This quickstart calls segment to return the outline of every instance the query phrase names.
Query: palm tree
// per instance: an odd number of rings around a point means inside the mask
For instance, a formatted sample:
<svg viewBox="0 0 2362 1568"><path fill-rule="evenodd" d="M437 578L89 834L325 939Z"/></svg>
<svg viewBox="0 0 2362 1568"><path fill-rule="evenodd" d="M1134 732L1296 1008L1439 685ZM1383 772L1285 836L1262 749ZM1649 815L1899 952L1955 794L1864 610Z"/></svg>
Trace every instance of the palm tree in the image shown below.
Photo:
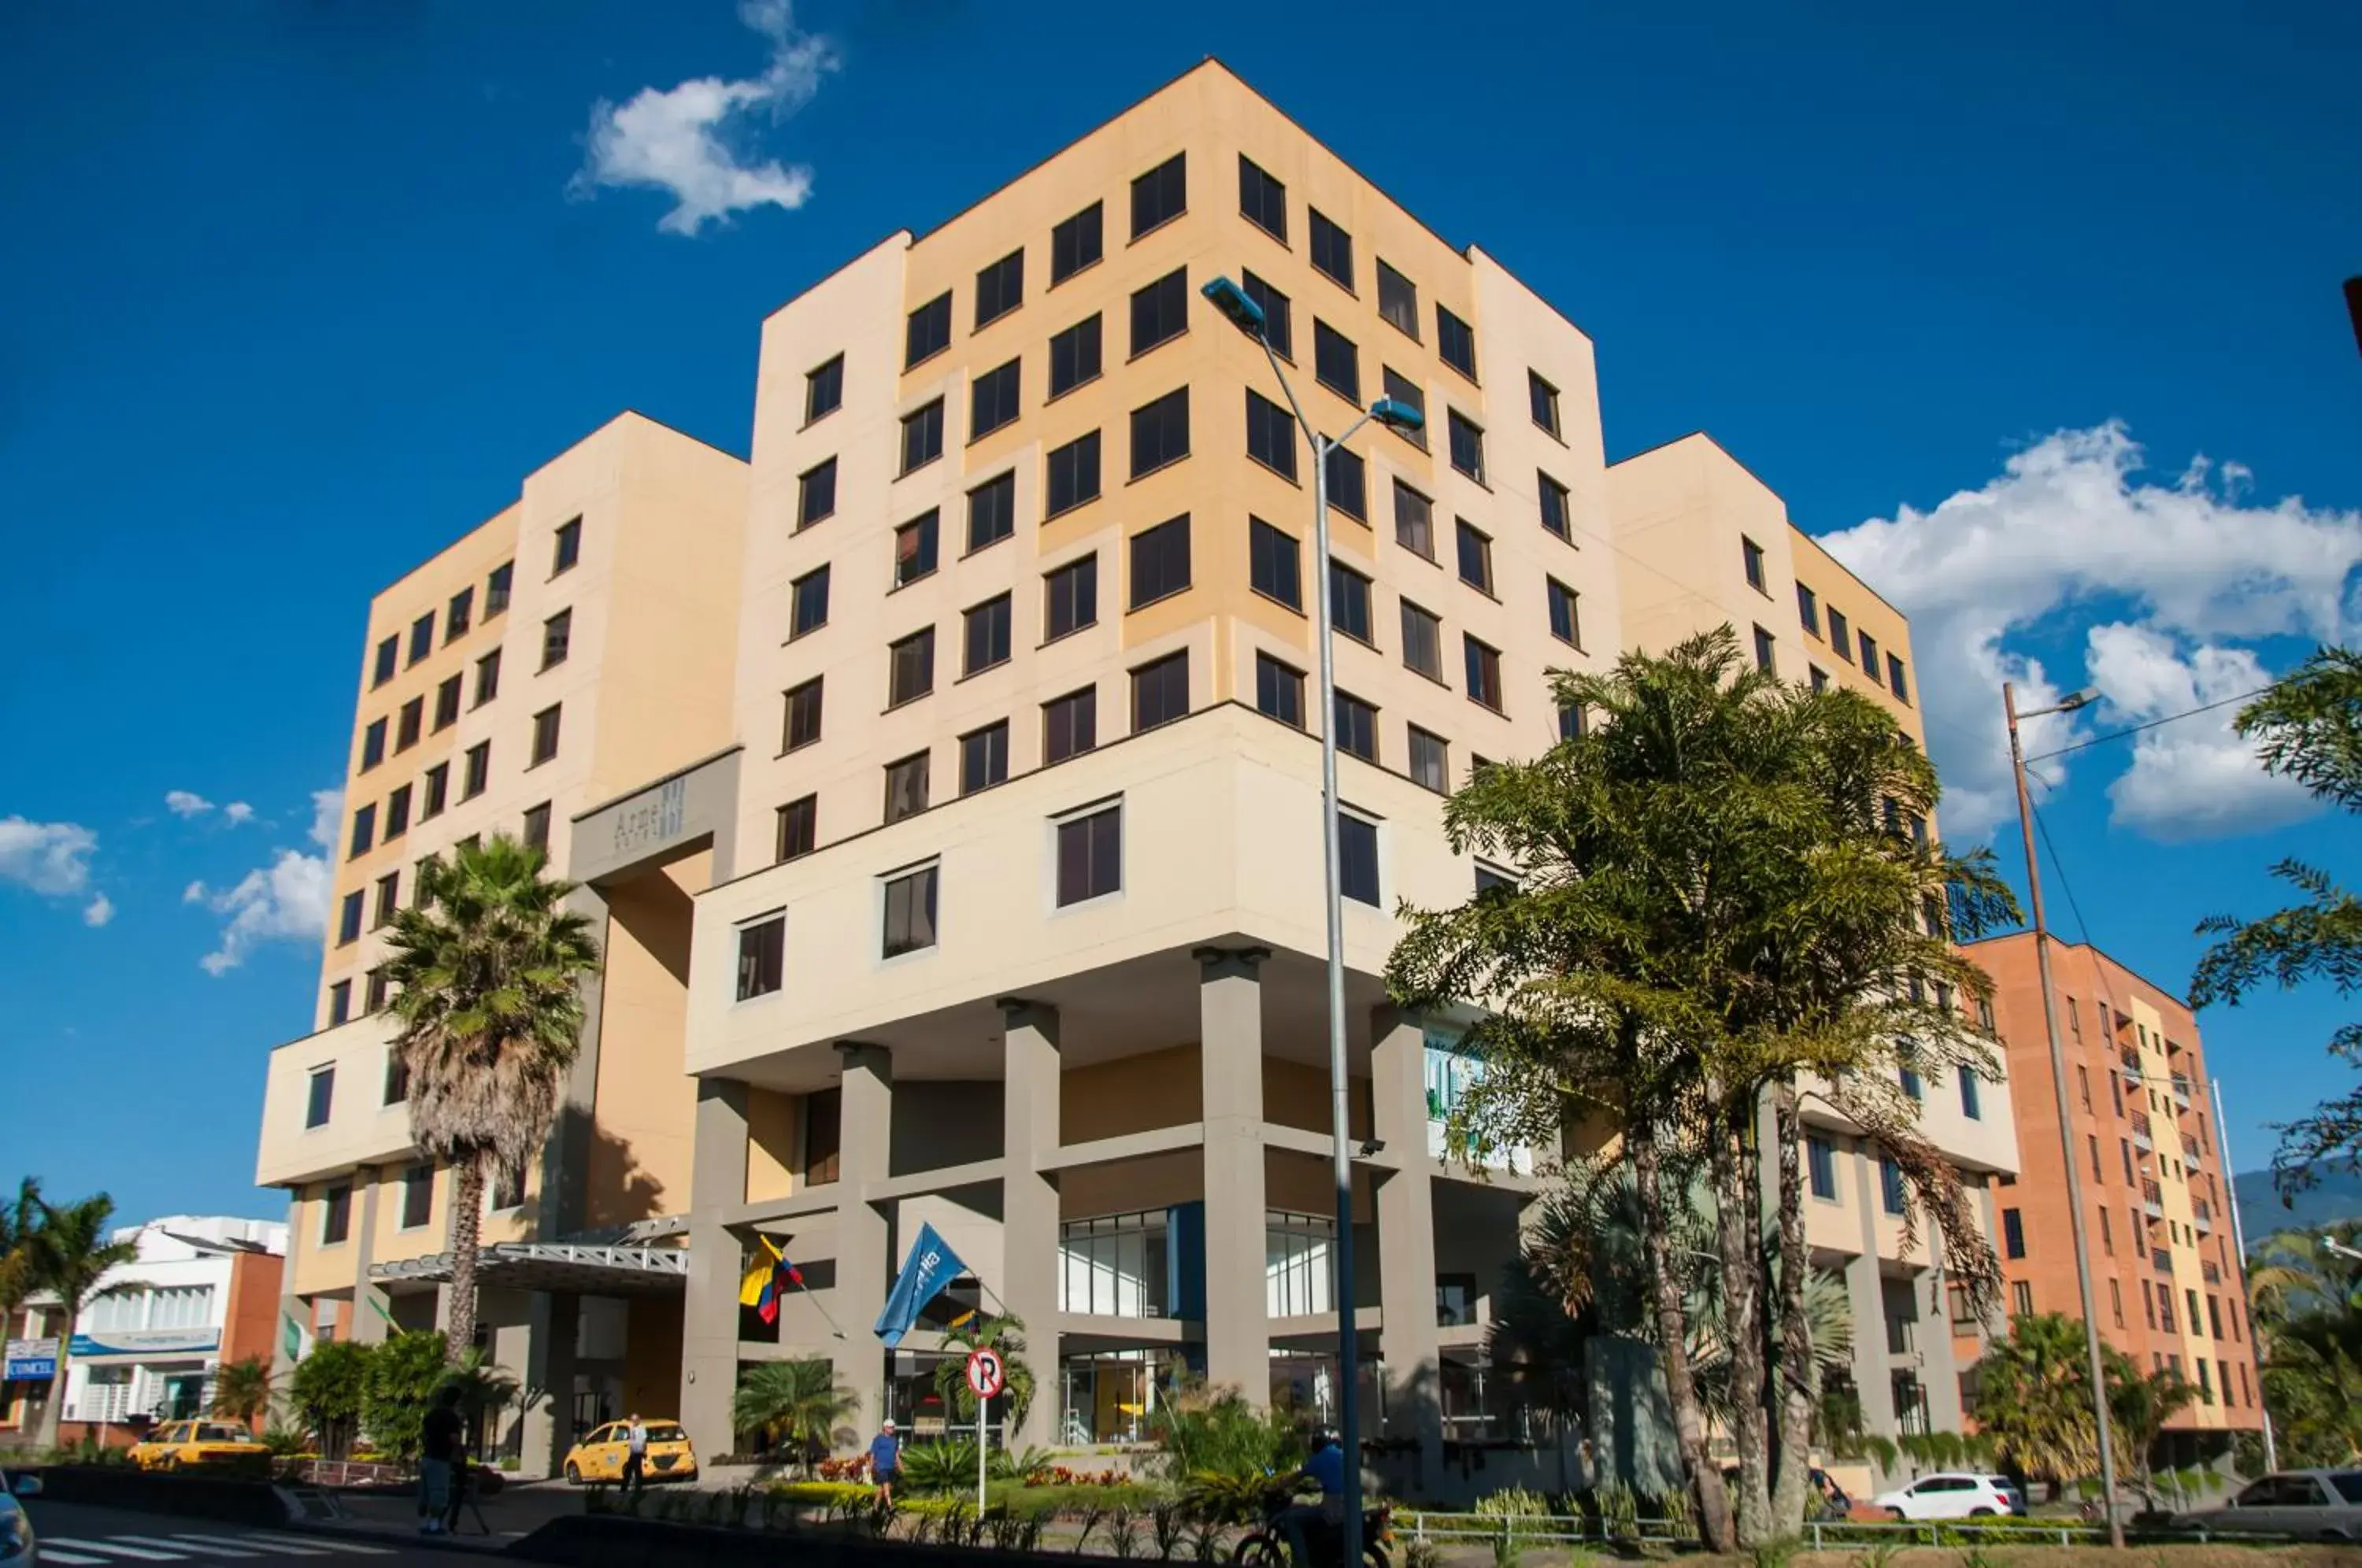
<svg viewBox="0 0 2362 1568"><path fill-rule="evenodd" d="M844 1425L858 1406L855 1395L837 1380L833 1364L823 1358L756 1364L744 1370L733 1404L733 1424L741 1430L765 1433L775 1445L784 1441L792 1443L800 1463L808 1468L811 1455L854 1435Z"/></svg>
<svg viewBox="0 0 2362 1568"><path fill-rule="evenodd" d="M482 1194L491 1171L521 1169L546 1142L555 1114L560 1079L574 1059L585 1014L579 983L600 962L588 919L564 907L574 884L544 877L545 856L502 834L479 845L460 845L448 864L437 857L421 868L418 903L396 914L386 975L399 991L392 1005L401 1027L394 1044L407 1070L408 1105L414 1139L425 1154L451 1165L455 1178L451 1309L447 1352L454 1364L474 1340Z"/></svg>
<svg viewBox="0 0 2362 1568"><path fill-rule="evenodd" d="M215 1372L212 1406L214 1414L252 1425L268 1411L271 1397L270 1362L257 1355L222 1364Z"/></svg>
<svg viewBox="0 0 2362 1568"><path fill-rule="evenodd" d="M1979 1426L2028 1477L2047 1479L2055 1502L2064 1482L2091 1473L2097 1466L2097 1438L2091 1400L2086 1335L2081 1321L2059 1313L2020 1315L2013 1320L2009 1337L1988 1347L1981 1362L1974 1415Z"/></svg>
<svg viewBox="0 0 2362 1568"><path fill-rule="evenodd" d="M136 1242L109 1239L115 1204L104 1192L60 1208L35 1197L39 1220L19 1240L23 1274L29 1289L55 1296L61 1314L59 1357L42 1419L40 1443L52 1449L57 1443L68 1369L68 1351L83 1308L99 1295L144 1287L132 1281L115 1281L101 1288L102 1278L111 1270L137 1260Z"/></svg>
<svg viewBox="0 0 2362 1568"><path fill-rule="evenodd" d="M39 1186L37 1177L22 1177L15 1203L0 1207L0 1337L13 1337L17 1329L17 1317L30 1288L26 1241L39 1220Z"/></svg>
<svg viewBox="0 0 2362 1568"><path fill-rule="evenodd" d="M487 1430L491 1418L514 1401L520 1387L518 1379L496 1363L484 1348L469 1344L463 1348L455 1364L448 1366L436 1387L458 1389L460 1411L467 1419L478 1451L487 1450L498 1434Z"/></svg>
<svg viewBox="0 0 2362 1568"><path fill-rule="evenodd" d="M2109 1346L2103 1349L2109 1403L2111 1432L2117 1454L2128 1456L2142 1476L2143 1490L2151 1507L2156 1507L2151 1454L2166 1421L2195 1400L2198 1392L2172 1364L2145 1374L2132 1357Z"/></svg>

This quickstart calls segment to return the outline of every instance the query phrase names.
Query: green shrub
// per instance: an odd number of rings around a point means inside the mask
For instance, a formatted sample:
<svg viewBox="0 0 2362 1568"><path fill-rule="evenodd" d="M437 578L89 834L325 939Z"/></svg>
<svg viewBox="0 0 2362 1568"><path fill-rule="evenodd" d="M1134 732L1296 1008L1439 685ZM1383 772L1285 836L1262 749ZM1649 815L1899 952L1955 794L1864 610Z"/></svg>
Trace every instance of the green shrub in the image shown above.
<svg viewBox="0 0 2362 1568"><path fill-rule="evenodd" d="M844 1509L865 1506L877 1496L877 1488L867 1484L844 1482L797 1481L772 1483L767 1489L771 1496L788 1505L822 1508Z"/></svg>
<svg viewBox="0 0 2362 1568"><path fill-rule="evenodd" d="M390 1459L403 1463L416 1458L422 1446L424 1418L446 1373L446 1341L439 1331L397 1333L374 1348L369 1354L361 1383L361 1419L371 1445Z"/></svg>
<svg viewBox="0 0 2362 1568"><path fill-rule="evenodd" d="M1284 1410L1255 1408L1233 1387L1210 1388L1201 1384L1184 1384L1149 1417L1149 1431L1161 1451L1164 1475L1177 1480L1206 1473L1231 1475L1285 1474L1299 1468L1305 1456L1302 1440Z"/></svg>

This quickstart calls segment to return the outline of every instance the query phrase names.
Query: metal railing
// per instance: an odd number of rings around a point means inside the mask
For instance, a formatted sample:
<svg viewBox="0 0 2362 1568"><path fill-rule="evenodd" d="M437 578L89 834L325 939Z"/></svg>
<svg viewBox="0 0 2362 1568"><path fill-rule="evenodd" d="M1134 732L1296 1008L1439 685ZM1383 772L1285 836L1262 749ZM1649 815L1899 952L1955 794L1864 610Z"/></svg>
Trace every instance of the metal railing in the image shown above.
<svg viewBox="0 0 2362 1568"><path fill-rule="evenodd" d="M1639 1518L1614 1521L1583 1515L1503 1516L1396 1509L1391 1515L1396 1538L1424 1542L1488 1545L1500 1542L1507 1534L1529 1548L1549 1544L1695 1544L1701 1536L1692 1521ZM1810 1550L1884 1542L1901 1546L1966 1547L1984 1543L2037 1545L2104 1544L2107 1526L2097 1520L2015 1517L1976 1520L1814 1520L1805 1525L1804 1541ZM2137 1532L2142 1543L2205 1542L2216 1537L2205 1529L2144 1529ZM2278 1538L2242 1533L2241 1540L2268 1540Z"/></svg>

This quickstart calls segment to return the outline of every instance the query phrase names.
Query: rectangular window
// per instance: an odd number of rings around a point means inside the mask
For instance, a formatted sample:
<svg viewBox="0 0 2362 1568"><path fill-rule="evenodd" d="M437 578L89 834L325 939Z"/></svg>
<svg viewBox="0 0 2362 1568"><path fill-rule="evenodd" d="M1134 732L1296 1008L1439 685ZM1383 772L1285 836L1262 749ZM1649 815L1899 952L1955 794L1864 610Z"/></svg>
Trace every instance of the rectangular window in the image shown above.
<svg viewBox="0 0 2362 1568"><path fill-rule="evenodd" d="M427 770L424 777L423 793L418 818L423 822L440 815L447 804L449 767L448 763L436 765Z"/></svg>
<svg viewBox="0 0 2362 1568"><path fill-rule="evenodd" d="M1889 689L1895 697L1907 704L1910 700L1904 662L1891 653L1886 656L1886 664Z"/></svg>
<svg viewBox="0 0 2362 1568"><path fill-rule="evenodd" d="M494 700L498 695L502 659L502 650L496 647L480 658L475 665L475 681L472 706L480 707Z"/></svg>
<svg viewBox="0 0 2362 1568"><path fill-rule="evenodd" d="M1131 416L1131 479L1137 480L1156 469L1189 456L1188 391L1186 385L1133 411Z"/></svg>
<svg viewBox="0 0 2362 1568"><path fill-rule="evenodd" d="M808 425L835 410L842 404L844 358L841 353L807 373L807 392L805 422Z"/></svg>
<svg viewBox="0 0 2362 1568"><path fill-rule="evenodd" d="M1409 773L1413 781L1440 794L1450 793L1450 777L1447 741L1415 725L1408 726Z"/></svg>
<svg viewBox="0 0 2362 1568"><path fill-rule="evenodd" d="M938 567L939 511L931 509L921 516L899 527L895 535L894 587L899 588L934 573Z"/></svg>
<svg viewBox="0 0 2362 1568"><path fill-rule="evenodd" d="M889 709L931 694L933 686L934 631L931 625L889 645Z"/></svg>
<svg viewBox="0 0 2362 1568"><path fill-rule="evenodd" d="M886 882L884 892L884 925L881 954L886 958L934 946L937 939L936 922L939 867L930 866Z"/></svg>
<svg viewBox="0 0 2362 1568"><path fill-rule="evenodd" d="M1431 499L1396 479L1393 483L1394 515L1398 543L1431 562L1435 558L1435 548Z"/></svg>
<svg viewBox="0 0 2362 1568"><path fill-rule="evenodd" d="M1304 724L1304 674L1266 654L1256 654L1256 705L1259 712L1301 730Z"/></svg>
<svg viewBox="0 0 2362 1568"><path fill-rule="evenodd" d="M2004 1209L2001 1214L2003 1231L2005 1257L2014 1260L2025 1258L2026 1253L2022 1212L2016 1209Z"/></svg>
<svg viewBox="0 0 2362 1568"><path fill-rule="evenodd" d="M1131 181L1131 238L1135 240L1187 211L1186 153L1176 153L1169 160Z"/></svg>
<svg viewBox="0 0 2362 1568"><path fill-rule="evenodd" d="M889 824L926 810L930 802L931 775L931 752L922 752L887 765L885 771L884 822Z"/></svg>
<svg viewBox="0 0 2362 1568"><path fill-rule="evenodd" d="M778 992L783 987L785 917L782 913L738 928L738 957L735 999L740 1002Z"/></svg>
<svg viewBox="0 0 2362 1568"><path fill-rule="evenodd" d="M373 689L383 685L394 679L397 670L399 657L399 636L388 636L376 646L373 662L371 684Z"/></svg>
<svg viewBox="0 0 2362 1568"><path fill-rule="evenodd" d="M361 933L364 911L364 896L359 889L346 895L340 907L338 929L338 944L343 945L356 942Z"/></svg>
<svg viewBox="0 0 2362 1568"><path fill-rule="evenodd" d="M309 1077L306 1112L304 1126L308 1130L326 1125L332 1114L336 1068L332 1066L314 1070Z"/></svg>
<svg viewBox="0 0 2362 1568"><path fill-rule="evenodd" d="M522 840L526 848L546 851L548 845L552 807L549 802L545 802L528 810L524 816Z"/></svg>
<svg viewBox="0 0 2362 1568"><path fill-rule="evenodd" d="M434 1173L431 1165L413 1165L405 1169L403 1178L402 1209L400 1225L404 1231L424 1228L431 1222L434 1193Z"/></svg>
<svg viewBox="0 0 2362 1568"><path fill-rule="evenodd" d="M1310 258L1314 267L1351 292L1353 288L1352 240L1351 235L1315 208L1308 208L1310 237Z"/></svg>
<svg viewBox="0 0 2362 1568"><path fill-rule="evenodd" d="M1816 666L1810 666L1808 669L1810 688L1816 693L1824 692L1828 689L1829 678L1827 672Z"/></svg>
<svg viewBox="0 0 2362 1568"><path fill-rule="evenodd" d="M1859 633L1860 649L1863 672L1875 683L1880 680L1879 652L1877 642L1866 632Z"/></svg>
<svg viewBox="0 0 2362 1568"><path fill-rule="evenodd" d="M1009 660L1011 656L1012 596L1005 592L964 613L964 674L971 675Z"/></svg>
<svg viewBox="0 0 2362 1568"><path fill-rule="evenodd" d="M1248 456L1292 481L1297 479L1296 427L1291 413L1251 390L1245 393Z"/></svg>
<svg viewBox="0 0 2362 1568"><path fill-rule="evenodd" d="M1560 395L1557 388L1538 374L1529 370L1530 413L1534 424L1553 436L1561 436Z"/></svg>
<svg viewBox="0 0 2362 1568"><path fill-rule="evenodd" d="M394 749L398 752L406 750L418 743L424 728L424 698L413 698L404 703L399 712Z"/></svg>
<svg viewBox="0 0 2362 1568"><path fill-rule="evenodd" d="M938 398L901 418L900 475L905 476L941 458L944 442L944 399Z"/></svg>
<svg viewBox="0 0 2362 1568"><path fill-rule="evenodd" d="M1014 359L976 378L971 385L971 413L968 438L972 442L1016 420L1021 411L1021 359Z"/></svg>
<svg viewBox="0 0 2362 1568"><path fill-rule="evenodd" d="M967 551L971 554L1013 535L1015 486L1013 469L968 491Z"/></svg>
<svg viewBox="0 0 2362 1568"><path fill-rule="evenodd" d="M1087 687L1043 704L1045 767L1094 749L1096 743L1096 687Z"/></svg>
<svg viewBox="0 0 2362 1568"><path fill-rule="evenodd" d="M359 770L365 772L380 765L385 757L389 722L381 718L371 722L365 729L360 754Z"/></svg>
<svg viewBox="0 0 2362 1568"><path fill-rule="evenodd" d="M2083 1110L2088 1114L2094 1110L2088 1071L2085 1066L2078 1064L2076 1067L2080 1099Z"/></svg>
<svg viewBox="0 0 2362 1568"><path fill-rule="evenodd" d="M1376 824L1347 812L1339 817L1339 867L1341 896L1374 907L1383 907Z"/></svg>
<svg viewBox="0 0 2362 1568"><path fill-rule="evenodd" d="M1548 475L1538 470L1537 480L1540 520L1546 530L1561 539L1572 542L1571 499L1569 491Z"/></svg>
<svg viewBox="0 0 2362 1568"><path fill-rule="evenodd" d="M822 734L822 679L816 678L784 692L783 754L819 741Z"/></svg>
<svg viewBox="0 0 2362 1568"><path fill-rule="evenodd" d="M566 661L569 654L571 611L568 608L545 621L541 669L546 670Z"/></svg>
<svg viewBox="0 0 2362 1568"><path fill-rule="evenodd" d="M375 843L376 806L372 803L359 808L353 814L348 846L348 857L358 857L370 849Z"/></svg>
<svg viewBox="0 0 2362 1568"><path fill-rule="evenodd" d="M1961 1112L1968 1120L1981 1120L1981 1105L1979 1076L1974 1069L1963 1066L1959 1073Z"/></svg>
<svg viewBox="0 0 2362 1568"><path fill-rule="evenodd" d="M462 702L462 677L455 673L438 684L434 714L433 730L439 732L456 723L460 713Z"/></svg>
<svg viewBox="0 0 2362 1568"><path fill-rule="evenodd" d="M1130 540L1130 609L1137 610L1151 602L1185 591L1191 586L1190 536L1189 517L1185 513L1137 534Z"/></svg>
<svg viewBox="0 0 2362 1568"><path fill-rule="evenodd" d="M1795 585L1800 623L1808 634L1816 636L1822 635L1817 601L1815 591L1800 581Z"/></svg>
<svg viewBox="0 0 2362 1568"><path fill-rule="evenodd" d="M2014 1314L2021 1318L2033 1314L2034 1305L2030 1281L2019 1280L2012 1283L2012 1301Z"/></svg>
<svg viewBox="0 0 2362 1568"><path fill-rule="evenodd" d="M1336 690L1333 719L1337 729L1338 748L1374 764L1379 760L1377 733L1377 710L1370 704L1341 690Z"/></svg>
<svg viewBox="0 0 2362 1568"><path fill-rule="evenodd" d="M1386 399L1407 405L1418 414L1421 422L1417 429L1406 429L1390 425L1390 429L1422 451L1428 450L1428 436L1425 423L1425 399L1423 387L1390 368L1382 365L1382 384Z"/></svg>
<svg viewBox="0 0 2362 1568"><path fill-rule="evenodd" d="M430 613L417 618L411 625L407 665L414 666L429 656L434 648L436 616Z"/></svg>
<svg viewBox="0 0 2362 1568"><path fill-rule="evenodd" d="M816 846L817 795L807 795L778 808L777 815L776 860L783 862L811 853Z"/></svg>
<svg viewBox="0 0 2362 1568"><path fill-rule="evenodd" d="M1009 723L1004 720L965 734L960 739L961 775L960 790L963 797L1007 781L1008 772Z"/></svg>
<svg viewBox="0 0 2362 1568"><path fill-rule="evenodd" d="M1752 639L1755 661L1760 671L1770 674L1777 674L1774 639L1770 632L1760 625L1752 627Z"/></svg>
<svg viewBox="0 0 2362 1568"><path fill-rule="evenodd" d="M1752 540L1742 536L1741 540L1744 575L1749 585L1760 592L1767 592L1765 572L1765 555L1763 549Z"/></svg>
<svg viewBox="0 0 2362 1568"><path fill-rule="evenodd" d="M330 986L328 992L327 1023L331 1027L342 1025L351 1019L351 982L340 981Z"/></svg>
<svg viewBox="0 0 2362 1568"><path fill-rule="evenodd" d="M1881 1157L1882 1199L1885 1212L1891 1215L1904 1215L1907 1209L1906 1185L1903 1171L1891 1158Z"/></svg>
<svg viewBox="0 0 2362 1568"><path fill-rule="evenodd" d="M947 291L908 314L906 325L906 370L946 349L949 346L952 326L952 293Z"/></svg>
<svg viewBox="0 0 2362 1568"><path fill-rule="evenodd" d="M541 765L555 757L559 746L561 705L554 705L535 715L529 767Z"/></svg>
<svg viewBox="0 0 2362 1568"><path fill-rule="evenodd" d="M832 457L801 474L799 479L798 528L807 527L833 514L836 507L837 458Z"/></svg>
<svg viewBox="0 0 2362 1568"><path fill-rule="evenodd" d="M1132 728L1136 734L1186 716L1189 710L1188 666L1187 654L1185 649L1131 671Z"/></svg>
<svg viewBox="0 0 2362 1568"><path fill-rule="evenodd" d="M2115 1255L2110 1210L2103 1206L2098 1209L2099 1227L2104 1253L2110 1256Z"/></svg>
<svg viewBox="0 0 2362 1568"><path fill-rule="evenodd" d="M1330 447L1326 465L1326 487L1330 504L1335 510L1361 521L1367 521L1365 465L1360 457L1342 447Z"/></svg>
<svg viewBox="0 0 2362 1568"><path fill-rule="evenodd" d="M1053 517L1098 497L1100 491L1100 432L1094 430L1046 454L1045 517Z"/></svg>
<svg viewBox="0 0 2362 1568"><path fill-rule="evenodd" d="M791 583L790 640L805 635L826 625L829 614L830 568L825 564Z"/></svg>
<svg viewBox="0 0 2362 1568"><path fill-rule="evenodd" d="M1242 215L1284 244L1287 242L1287 214L1285 184L1242 154L1240 158L1240 208Z"/></svg>
<svg viewBox="0 0 2362 1568"><path fill-rule="evenodd" d="M1188 290L1186 268L1176 270L1134 292L1131 297L1131 356L1136 358L1187 331L1187 326Z"/></svg>
<svg viewBox="0 0 2362 1568"><path fill-rule="evenodd" d="M1448 442L1451 464L1455 469L1482 484L1485 480L1482 428L1455 410L1448 413Z"/></svg>
<svg viewBox="0 0 2362 1568"><path fill-rule="evenodd" d="M1828 639L1832 649L1839 658L1850 663L1854 657L1850 638L1850 632L1847 617L1841 611L1830 606L1827 611Z"/></svg>
<svg viewBox="0 0 2362 1568"><path fill-rule="evenodd" d="M1021 304L1024 253L1021 248L980 270L977 274L974 328L978 329L1018 307Z"/></svg>
<svg viewBox="0 0 2362 1568"><path fill-rule="evenodd" d="M1390 266L1381 257L1376 262L1379 313L1384 319L1416 341L1419 337L1418 309L1416 287L1409 280Z"/></svg>
<svg viewBox="0 0 2362 1568"><path fill-rule="evenodd" d="M1096 553L1083 557L1044 575L1045 641L1053 641L1096 623Z"/></svg>
<svg viewBox="0 0 2362 1568"><path fill-rule="evenodd" d="M325 1191L321 1242L323 1246L342 1244L349 1239L351 1217L351 1187L348 1182L328 1187Z"/></svg>
<svg viewBox="0 0 2362 1568"><path fill-rule="evenodd" d="M1110 806L1084 816L1059 822L1056 835L1056 903L1061 908L1120 891L1121 885L1121 807Z"/></svg>
<svg viewBox="0 0 2362 1568"><path fill-rule="evenodd" d="M460 591L450 597L447 604L444 637L447 644L463 635L470 628L475 591L471 587Z"/></svg>
<svg viewBox="0 0 2362 1568"><path fill-rule="evenodd" d="M1490 538L1463 519L1456 520L1455 533L1458 573L1462 581L1490 596L1494 591Z"/></svg>
<svg viewBox="0 0 2362 1568"><path fill-rule="evenodd" d="M1469 325L1439 304L1436 309L1439 354L1446 364L1473 381L1477 379L1473 334Z"/></svg>
<svg viewBox="0 0 2362 1568"><path fill-rule="evenodd" d="M1810 1191L1815 1198L1833 1201L1838 1198L1834 1146L1828 1139L1812 1135L1806 1141Z"/></svg>
<svg viewBox="0 0 2362 1568"><path fill-rule="evenodd" d="M579 517L562 525L557 530L551 575L555 577L573 569L579 563L581 536L582 520Z"/></svg>
<svg viewBox="0 0 2362 1568"><path fill-rule="evenodd" d="M413 786L403 785L392 791L386 802L386 816L383 837L388 841L403 836L406 832L410 823Z"/></svg>
<svg viewBox="0 0 2362 1568"><path fill-rule="evenodd" d="M1250 519L1250 588L1293 609L1302 610L1300 547L1297 539L1256 517Z"/></svg>
<svg viewBox="0 0 2362 1568"><path fill-rule="evenodd" d="M1407 668L1440 682L1443 680L1440 647L1440 623L1438 617L1405 598L1400 602L1400 616L1403 661Z"/></svg>
<svg viewBox="0 0 2362 1568"><path fill-rule="evenodd" d="M489 574L486 591L485 614L488 619L505 612L510 603L513 573L513 562L509 562L496 568Z"/></svg>
<svg viewBox="0 0 2362 1568"><path fill-rule="evenodd" d="M1263 311L1264 321L1264 338L1280 357L1293 361L1292 342L1292 303L1289 297L1250 271L1242 271L1241 290Z"/></svg>
<svg viewBox="0 0 2362 1568"><path fill-rule="evenodd" d="M400 873L396 871L379 878L375 885L375 898L371 929L381 929L392 922L400 907L399 895Z"/></svg>
<svg viewBox="0 0 2362 1568"><path fill-rule="evenodd" d="M1102 254L1103 204L1098 201L1053 227L1050 285L1054 286L1074 273L1100 260Z"/></svg>
<svg viewBox="0 0 2362 1568"><path fill-rule="evenodd" d="M1054 336L1049 341L1050 369L1049 396L1054 400L1076 387L1098 378L1101 372L1101 316L1096 314Z"/></svg>
<svg viewBox="0 0 2362 1568"><path fill-rule="evenodd" d="M1501 711L1505 701L1498 651L1473 636L1463 634L1463 645L1467 696L1496 712Z"/></svg>
<svg viewBox="0 0 2362 1568"><path fill-rule="evenodd" d="M1336 631L1374 647L1370 579L1333 560L1330 564L1330 592L1331 622Z"/></svg>
<svg viewBox="0 0 2362 1568"><path fill-rule="evenodd" d="M1554 578L1547 580L1548 611L1551 635L1581 650L1581 638L1578 593Z"/></svg>
<svg viewBox="0 0 2362 1568"><path fill-rule="evenodd" d="M1358 350L1355 343L1316 317L1314 335L1316 380L1358 407L1360 401Z"/></svg>

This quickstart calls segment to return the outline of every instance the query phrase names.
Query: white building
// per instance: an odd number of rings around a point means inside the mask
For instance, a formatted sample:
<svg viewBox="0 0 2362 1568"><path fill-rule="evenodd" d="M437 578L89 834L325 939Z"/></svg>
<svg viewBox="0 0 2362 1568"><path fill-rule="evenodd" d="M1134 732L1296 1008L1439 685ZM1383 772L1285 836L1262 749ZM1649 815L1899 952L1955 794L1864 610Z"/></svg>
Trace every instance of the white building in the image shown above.
<svg viewBox="0 0 2362 1568"><path fill-rule="evenodd" d="M135 1242L138 1259L108 1271L97 1294L84 1306L71 1344L63 1420L112 1425L138 1416L171 1419L199 1414L207 1408L215 1370L225 1362L270 1353L287 1238L284 1222L219 1216L169 1216L114 1231L113 1240Z"/></svg>

